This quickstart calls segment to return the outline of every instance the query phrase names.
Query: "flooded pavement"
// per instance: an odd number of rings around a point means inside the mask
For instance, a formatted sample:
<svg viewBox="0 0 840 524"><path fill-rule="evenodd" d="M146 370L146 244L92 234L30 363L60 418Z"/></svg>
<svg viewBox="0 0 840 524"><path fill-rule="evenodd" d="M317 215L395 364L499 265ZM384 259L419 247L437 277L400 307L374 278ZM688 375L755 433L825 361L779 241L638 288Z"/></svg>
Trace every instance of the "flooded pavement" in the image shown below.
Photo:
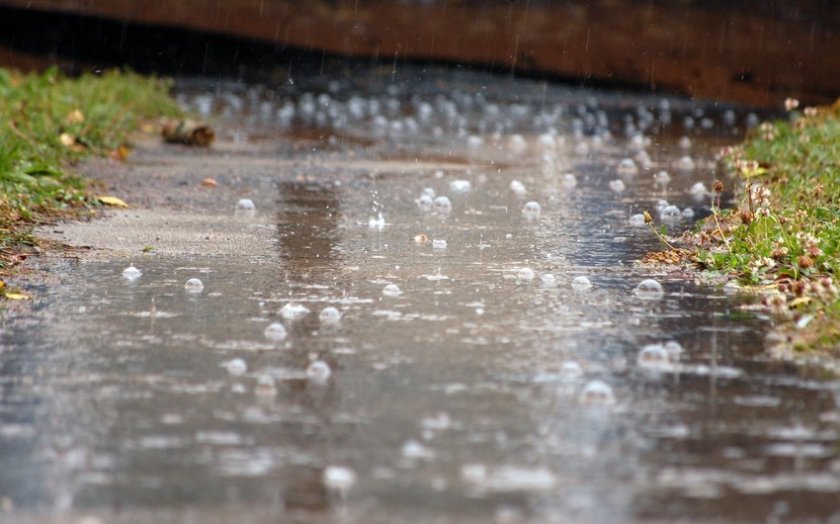
<svg viewBox="0 0 840 524"><path fill-rule="evenodd" d="M822 368L772 360L763 346L770 319L744 298L680 272L634 264L659 241L635 216L647 209L677 232L711 211L708 189L716 177L716 147L737 140L748 117L744 112L686 101L599 94L516 80L469 96L482 77L455 78L454 85L426 82L357 86L330 85L311 95L303 86L275 94L242 85L211 91L194 83L183 88L183 102L198 110L228 115L222 143L208 154L152 145L141 147L126 175L142 193L143 184L164 184L165 192L146 195L159 223L133 209L93 224L44 233L104 248L82 259L47 262L53 283L36 288L32 313L8 322L0 340L0 488L7 519L38 522L42 515L103 515L106 521L156 521L435 522L838 521L840 486L840 380ZM217 191L196 189L208 175L221 181Z"/></svg>

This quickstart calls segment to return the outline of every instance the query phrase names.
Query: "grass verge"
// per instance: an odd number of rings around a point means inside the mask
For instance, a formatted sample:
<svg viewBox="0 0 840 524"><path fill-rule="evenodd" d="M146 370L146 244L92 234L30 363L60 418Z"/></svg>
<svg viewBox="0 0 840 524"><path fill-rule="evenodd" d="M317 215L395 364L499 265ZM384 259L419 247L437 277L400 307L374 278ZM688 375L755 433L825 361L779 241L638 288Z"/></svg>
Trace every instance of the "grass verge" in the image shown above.
<svg viewBox="0 0 840 524"><path fill-rule="evenodd" d="M181 111L168 94L170 84L159 79L143 77L133 73L116 71L67 79L54 69L38 74L24 74L0 68L0 271L15 263L21 250L35 241L31 235L32 226L60 218L77 216L96 204L88 192L88 185L84 178L74 172L73 166L84 158L95 155L124 158L128 151L128 134L140 128L144 121L165 116L178 117Z"/></svg>
<svg viewBox="0 0 840 524"><path fill-rule="evenodd" d="M739 206L727 211L716 210L689 239L695 247L695 259L703 268L731 275L741 287L759 291L768 310L783 321L779 325L783 346L796 350L817 349L840 355L840 207L840 100L834 106L793 112L790 121L764 123L749 135L742 145L724 150L722 158L737 184L741 185Z"/></svg>

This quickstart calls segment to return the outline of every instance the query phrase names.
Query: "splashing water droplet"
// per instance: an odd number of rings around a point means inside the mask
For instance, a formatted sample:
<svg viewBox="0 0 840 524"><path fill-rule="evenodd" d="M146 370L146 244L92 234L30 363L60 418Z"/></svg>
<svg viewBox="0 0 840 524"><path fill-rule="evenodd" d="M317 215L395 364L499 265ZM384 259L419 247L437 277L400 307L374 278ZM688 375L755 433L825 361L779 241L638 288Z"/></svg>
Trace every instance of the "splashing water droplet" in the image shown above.
<svg viewBox="0 0 840 524"><path fill-rule="evenodd" d="M381 231L386 225L386 223L383 214L380 212L377 217L373 217L369 218L368 227L372 229Z"/></svg>
<svg viewBox="0 0 840 524"><path fill-rule="evenodd" d="M122 271L122 277L130 281L134 281L141 277L142 273L141 271L132 265Z"/></svg>
<svg viewBox="0 0 840 524"><path fill-rule="evenodd" d="M472 185L470 181L466 180L454 180L450 182L450 190L454 193L464 193L468 192L472 189Z"/></svg>
<svg viewBox="0 0 840 524"><path fill-rule="evenodd" d="M638 366L647 369L660 371L669 369L671 365L669 354L661 344L652 344L643 347L637 356L636 362Z"/></svg>
<svg viewBox="0 0 840 524"><path fill-rule="evenodd" d="M291 302L284 305L279 311L280 316L287 320L297 320L302 318L309 314L310 310L306 307L301 304L293 303Z"/></svg>
<svg viewBox="0 0 840 524"><path fill-rule="evenodd" d="M540 204L535 201L530 201L525 204L522 209L522 215L525 219L530 220L534 220L540 217L541 212L541 208Z"/></svg>
<svg viewBox="0 0 840 524"><path fill-rule="evenodd" d="M523 183L518 180L512 180L509 187L514 193L518 195L522 195L527 192L525 187Z"/></svg>
<svg viewBox="0 0 840 524"><path fill-rule="evenodd" d="M184 288L187 292L192 293L200 293L204 290L204 286L201 280L197 278L189 278L185 283Z"/></svg>
<svg viewBox="0 0 840 524"><path fill-rule="evenodd" d="M584 372L580 364L574 361L564 361L561 366L560 373L561 377L567 380L572 380L577 379L583 376Z"/></svg>
<svg viewBox="0 0 840 524"><path fill-rule="evenodd" d="M654 300L661 299L664 295L664 290L660 283L652 279L646 279L639 283L634 290L634 295L640 298Z"/></svg>
<svg viewBox="0 0 840 524"><path fill-rule="evenodd" d="M265 338L269 340L276 341L281 341L285 339L287 335L287 332L283 324L278 322L274 322L265 328L264 333Z"/></svg>
<svg viewBox="0 0 840 524"><path fill-rule="evenodd" d="M517 270L516 275L517 280L525 282L526 281L532 281L535 277L535 272L530 268L524 267L526 268L521 268Z"/></svg>
<svg viewBox="0 0 840 524"><path fill-rule="evenodd" d="M312 382L318 384L324 384L328 382L332 372L330 366L325 362L321 360L315 360L309 364L306 370L307 378Z"/></svg>
<svg viewBox="0 0 840 524"><path fill-rule="evenodd" d="M341 314L337 308L330 306L324 308L319 315L319 319L322 324L333 325L340 323L341 319Z"/></svg>
<svg viewBox="0 0 840 524"><path fill-rule="evenodd" d="M393 284L388 284L383 288L382 292L383 296L390 297L399 297L402 293L401 289L397 285Z"/></svg>
<svg viewBox="0 0 840 524"><path fill-rule="evenodd" d="M579 276L574 278L572 282L571 286L574 290L579 292L586 291L592 288L592 284L588 277L584 276Z"/></svg>
<svg viewBox="0 0 840 524"><path fill-rule="evenodd" d="M607 406L615 404L615 398L612 387L608 384L600 380L593 380L585 385L582 389L579 398L582 403L593 405Z"/></svg>
<svg viewBox="0 0 840 524"><path fill-rule="evenodd" d="M357 477L354 471L346 467L340 466L329 466L324 469L322 477L324 485L328 490L335 491L343 494L347 492L356 482Z"/></svg>
<svg viewBox="0 0 840 524"><path fill-rule="evenodd" d="M626 189L626 185L625 184L622 180L618 179L609 182L609 186L612 191L618 193L622 192Z"/></svg>

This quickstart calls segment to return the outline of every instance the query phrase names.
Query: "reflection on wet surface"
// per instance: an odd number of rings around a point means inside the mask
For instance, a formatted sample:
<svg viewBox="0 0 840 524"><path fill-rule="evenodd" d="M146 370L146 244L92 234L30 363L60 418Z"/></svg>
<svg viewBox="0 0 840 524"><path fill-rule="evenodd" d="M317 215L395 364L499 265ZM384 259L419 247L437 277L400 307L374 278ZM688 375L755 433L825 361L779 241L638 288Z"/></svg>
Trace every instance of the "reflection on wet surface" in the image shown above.
<svg viewBox="0 0 840 524"><path fill-rule="evenodd" d="M447 159L459 168L340 172L341 143L328 144L330 154L312 153L312 174L278 179L275 210L258 206L256 213L277 216L277 243L255 257L148 258L135 262L141 277L123 278L128 261L73 263L54 268L62 283L42 290L36 311L3 333L0 357L0 493L20 508L79 509L246 505L368 522L409 521L624 521L685 518L739 520L837 518L836 497L840 489L838 382L818 369L771 361L761 350L767 318L740 310L743 300L674 272L632 264L658 245L650 231L629 218L663 200L703 217L711 199L691 186L715 180L714 147L727 134L715 126L709 138L684 124L683 115L705 119L687 102L673 101L675 125L661 127L665 104L645 99L621 107L580 94L548 93L547 101L515 100L427 94L418 92L386 94L372 116L373 96L301 96L291 111L275 104L265 113L289 120L284 127L329 128L379 144L349 151L371 159ZM431 134L403 137L407 117ZM360 114L356 127L326 124L356 111ZM646 278L660 283L662 292L637 289ZM203 281L200 294L184 290L190 277ZM717 127L729 114L711 107ZM671 228L687 228L691 222L677 217ZM681 132L691 134L694 144L678 143ZM335 116L316 107L341 105ZM446 195L452 210L433 202ZM655 139L647 146L634 128ZM279 321L284 331L265 329Z"/></svg>

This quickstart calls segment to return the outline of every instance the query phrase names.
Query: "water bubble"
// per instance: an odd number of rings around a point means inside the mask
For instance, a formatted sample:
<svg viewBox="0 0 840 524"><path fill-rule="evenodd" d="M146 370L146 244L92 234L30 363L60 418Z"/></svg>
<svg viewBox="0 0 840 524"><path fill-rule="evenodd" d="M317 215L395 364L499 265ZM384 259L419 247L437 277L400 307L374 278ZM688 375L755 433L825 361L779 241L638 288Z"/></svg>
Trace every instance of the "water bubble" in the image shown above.
<svg viewBox="0 0 840 524"><path fill-rule="evenodd" d="M591 280L585 276L578 276L573 279L571 286L575 291L586 291L592 288Z"/></svg>
<svg viewBox="0 0 840 524"><path fill-rule="evenodd" d="M630 225L638 227L644 226L646 223L644 214L633 214L629 219Z"/></svg>
<svg viewBox="0 0 840 524"><path fill-rule="evenodd" d="M555 138L553 134L547 133L542 133L538 139L538 143L541 148L545 150L551 150L555 149L556 145Z"/></svg>
<svg viewBox="0 0 840 524"><path fill-rule="evenodd" d="M319 319L322 324L333 325L340 323L341 319L341 314L337 308L331 306L327 306L321 311L319 315Z"/></svg>
<svg viewBox="0 0 840 524"><path fill-rule="evenodd" d="M467 144L469 148L474 149L480 147L484 142L482 138L478 136L474 135L470 135L467 140Z"/></svg>
<svg viewBox="0 0 840 524"><path fill-rule="evenodd" d="M431 199L435 199L436 193L434 189L430 187L426 187L421 191L421 196L427 196L431 198ZM442 173L441 171L441 175L442 177Z"/></svg>
<svg viewBox="0 0 840 524"><path fill-rule="evenodd" d="M682 214L683 218L687 220L690 220L694 218L695 214L694 210L690 208L686 207L688 208L683 209Z"/></svg>
<svg viewBox="0 0 840 524"><path fill-rule="evenodd" d="M289 302L282 307L279 311L280 316L287 320L297 320L302 318L309 314L310 310L306 307L304 305L291 302Z"/></svg>
<svg viewBox="0 0 840 524"><path fill-rule="evenodd" d="M255 204L251 199L243 198L236 203L236 210L241 211L251 211L255 210Z"/></svg>
<svg viewBox="0 0 840 524"><path fill-rule="evenodd" d="M423 194L417 199L415 201L418 209L423 212L431 212L433 205L433 197Z"/></svg>
<svg viewBox="0 0 840 524"><path fill-rule="evenodd" d="M535 220L540 216L541 212L541 207L539 203L535 201L529 201L523 206L522 211L522 215L525 219L530 220Z"/></svg>
<svg viewBox="0 0 840 524"><path fill-rule="evenodd" d="M677 162L677 169L684 171L692 171L695 167L695 163L693 159L687 155L683 155Z"/></svg>
<svg viewBox="0 0 840 524"><path fill-rule="evenodd" d="M454 180L450 182L450 190L454 193L464 193L468 192L472 189L472 185L470 181L466 180Z"/></svg>
<svg viewBox="0 0 840 524"><path fill-rule="evenodd" d="M708 194L708 190L703 182L695 182L691 187L689 191L692 196L699 197L703 197Z"/></svg>
<svg viewBox="0 0 840 524"><path fill-rule="evenodd" d="M572 380L577 379L583 376L584 372L581 366L578 362L572 361L565 361L561 364L560 373L561 377L567 380Z"/></svg>
<svg viewBox="0 0 840 524"><path fill-rule="evenodd" d="M745 120L745 123L748 128L753 128L758 126L760 122L759 118L756 114L751 112L747 116Z"/></svg>
<svg viewBox="0 0 840 524"><path fill-rule="evenodd" d="M434 211L439 214L449 214L452 210L452 206L451 202L449 198L445 196L440 196L434 199L433 204Z"/></svg>
<svg viewBox="0 0 840 524"><path fill-rule="evenodd" d="M660 219L666 222L676 222L680 221L682 217L682 213L678 207L673 205L669 205L660 210Z"/></svg>
<svg viewBox="0 0 840 524"><path fill-rule="evenodd" d="M660 344L652 344L643 347L637 356L636 362L639 367L654 370L665 370L671 367L670 356L664 347Z"/></svg>
<svg viewBox="0 0 840 524"><path fill-rule="evenodd" d="M655 207L657 211L657 212L661 213L664 209L670 205L668 201L664 199L659 199L656 204Z"/></svg>
<svg viewBox="0 0 840 524"><path fill-rule="evenodd" d="M574 149L574 153L579 156L587 156L590 154L591 148L586 142L580 141L575 145Z"/></svg>
<svg viewBox="0 0 840 524"><path fill-rule="evenodd" d="M658 185L665 186L670 182L671 178L668 172L664 170L657 172L654 176L654 183Z"/></svg>
<svg viewBox="0 0 840 524"><path fill-rule="evenodd" d="M664 344L664 348L667 352L671 361L674 362L678 362L684 350L684 349L680 343L671 339Z"/></svg>
<svg viewBox="0 0 840 524"><path fill-rule="evenodd" d="M522 281L530 281L534 279L535 275L534 271L530 268L524 267L526 268L521 268L517 270L516 275L517 280Z"/></svg>
<svg viewBox="0 0 840 524"><path fill-rule="evenodd" d="M622 192L626 189L626 185L625 184L622 180L618 179L609 182L609 186L611 190L618 193L618 192Z"/></svg>
<svg viewBox="0 0 840 524"><path fill-rule="evenodd" d="M265 328L264 333L265 338L269 340L276 341L281 341L285 339L287 335L287 332L283 324L278 322L274 322Z"/></svg>
<svg viewBox="0 0 840 524"><path fill-rule="evenodd" d="M189 278L185 283L184 288L187 292L192 293L200 293L204 290L204 286L201 280L197 278Z"/></svg>
<svg viewBox="0 0 840 524"><path fill-rule="evenodd" d="M523 135L515 134L510 137L508 144L510 150L515 153L520 153L524 152L527 148L527 144L525 140L522 136Z"/></svg>
<svg viewBox="0 0 840 524"><path fill-rule="evenodd" d="M636 164L632 159L628 158L623 158L620 162L617 168L617 173L621 176L635 176L638 172L638 168Z"/></svg>
<svg viewBox="0 0 840 524"><path fill-rule="evenodd" d="M566 189L570 189L574 188L577 184L577 180L574 174L570 173L567 173L562 176L561 185Z"/></svg>
<svg viewBox="0 0 840 524"><path fill-rule="evenodd" d="M691 148L692 144L691 140L688 136L684 136L679 139L679 140L678 144L679 148L684 150L688 150Z"/></svg>
<svg viewBox="0 0 840 524"><path fill-rule="evenodd" d="M356 482L357 477L354 471L346 467L340 466L328 466L323 470L322 480L326 488L332 491L336 491L342 494L346 493Z"/></svg>
<svg viewBox="0 0 840 524"><path fill-rule="evenodd" d="M615 398L612 387L608 384L600 380L593 380L585 385L582 389L579 398L581 402L586 404L606 406L615 404Z"/></svg>
<svg viewBox="0 0 840 524"><path fill-rule="evenodd" d="M131 265L122 271L122 277L130 281L137 280L142 275L141 271L132 265Z"/></svg>
<svg viewBox="0 0 840 524"><path fill-rule="evenodd" d="M524 185L521 181L517 180L511 180L509 187L514 193L518 195L522 195L526 193L526 189Z"/></svg>
<svg viewBox="0 0 840 524"><path fill-rule="evenodd" d="M447 241L443 239L434 239L432 242L432 248L436 250L445 250L447 247Z"/></svg>
<svg viewBox="0 0 840 524"><path fill-rule="evenodd" d="M660 283L652 279L646 279L639 283L634 290L635 296L645 299L661 299L664 295L664 290Z"/></svg>
<svg viewBox="0 0 840 524"><path fill-rule="evenodd" d="M435 457L434 451L423 445L419 442L415 440L408 440L403 445L401 449L401 453L406 459L419 460L429 460Z"/></svg>
<svg viewBox="0 0 840 524"><path fill-rule="evenodd" d="M257 379L257 383L255 389L255 394L262 397L272 397L276 395L277 391L275 381L272 376L266 375L262 375Z"/></svg>
<svg viewBox="0 0 840 524"><path fill-rule="evenodd" d="M552 287L556 285L556 278L553 274L549 273L548 273L541 275L541 281L544 287Z"/></svg>
<svg viewBox="0 0 840 524"><path fill-rule="evenodd" d="M731 127L735 125L736 121L736 114L733 110L729 109L723 112L722 119L726 126Z"/></svg>
<svg viewBox="0 0 840 524"><path fill-rule="evenodd" d="M247 372L247 364L243 359L239 358L235 358L231 360L223 363L222 366L226 368L229 373L234 376L241 376Z"/></svg>
<svg viewBox="0 0 840 524"><path fill-rule="evenodd" d="M315 360L309 364L306 370L306 375L309 380L317 384L326 384L332 373L330 366L325 362L321 360Z"/></svg>
<svg viewBox="0 0 840 524"><path fill-rule="evenodd" d="M401 289L397 285L393 284L388 284L383 288L382 292L383 296L390 297L399 297L402 293Z"/></svg>

